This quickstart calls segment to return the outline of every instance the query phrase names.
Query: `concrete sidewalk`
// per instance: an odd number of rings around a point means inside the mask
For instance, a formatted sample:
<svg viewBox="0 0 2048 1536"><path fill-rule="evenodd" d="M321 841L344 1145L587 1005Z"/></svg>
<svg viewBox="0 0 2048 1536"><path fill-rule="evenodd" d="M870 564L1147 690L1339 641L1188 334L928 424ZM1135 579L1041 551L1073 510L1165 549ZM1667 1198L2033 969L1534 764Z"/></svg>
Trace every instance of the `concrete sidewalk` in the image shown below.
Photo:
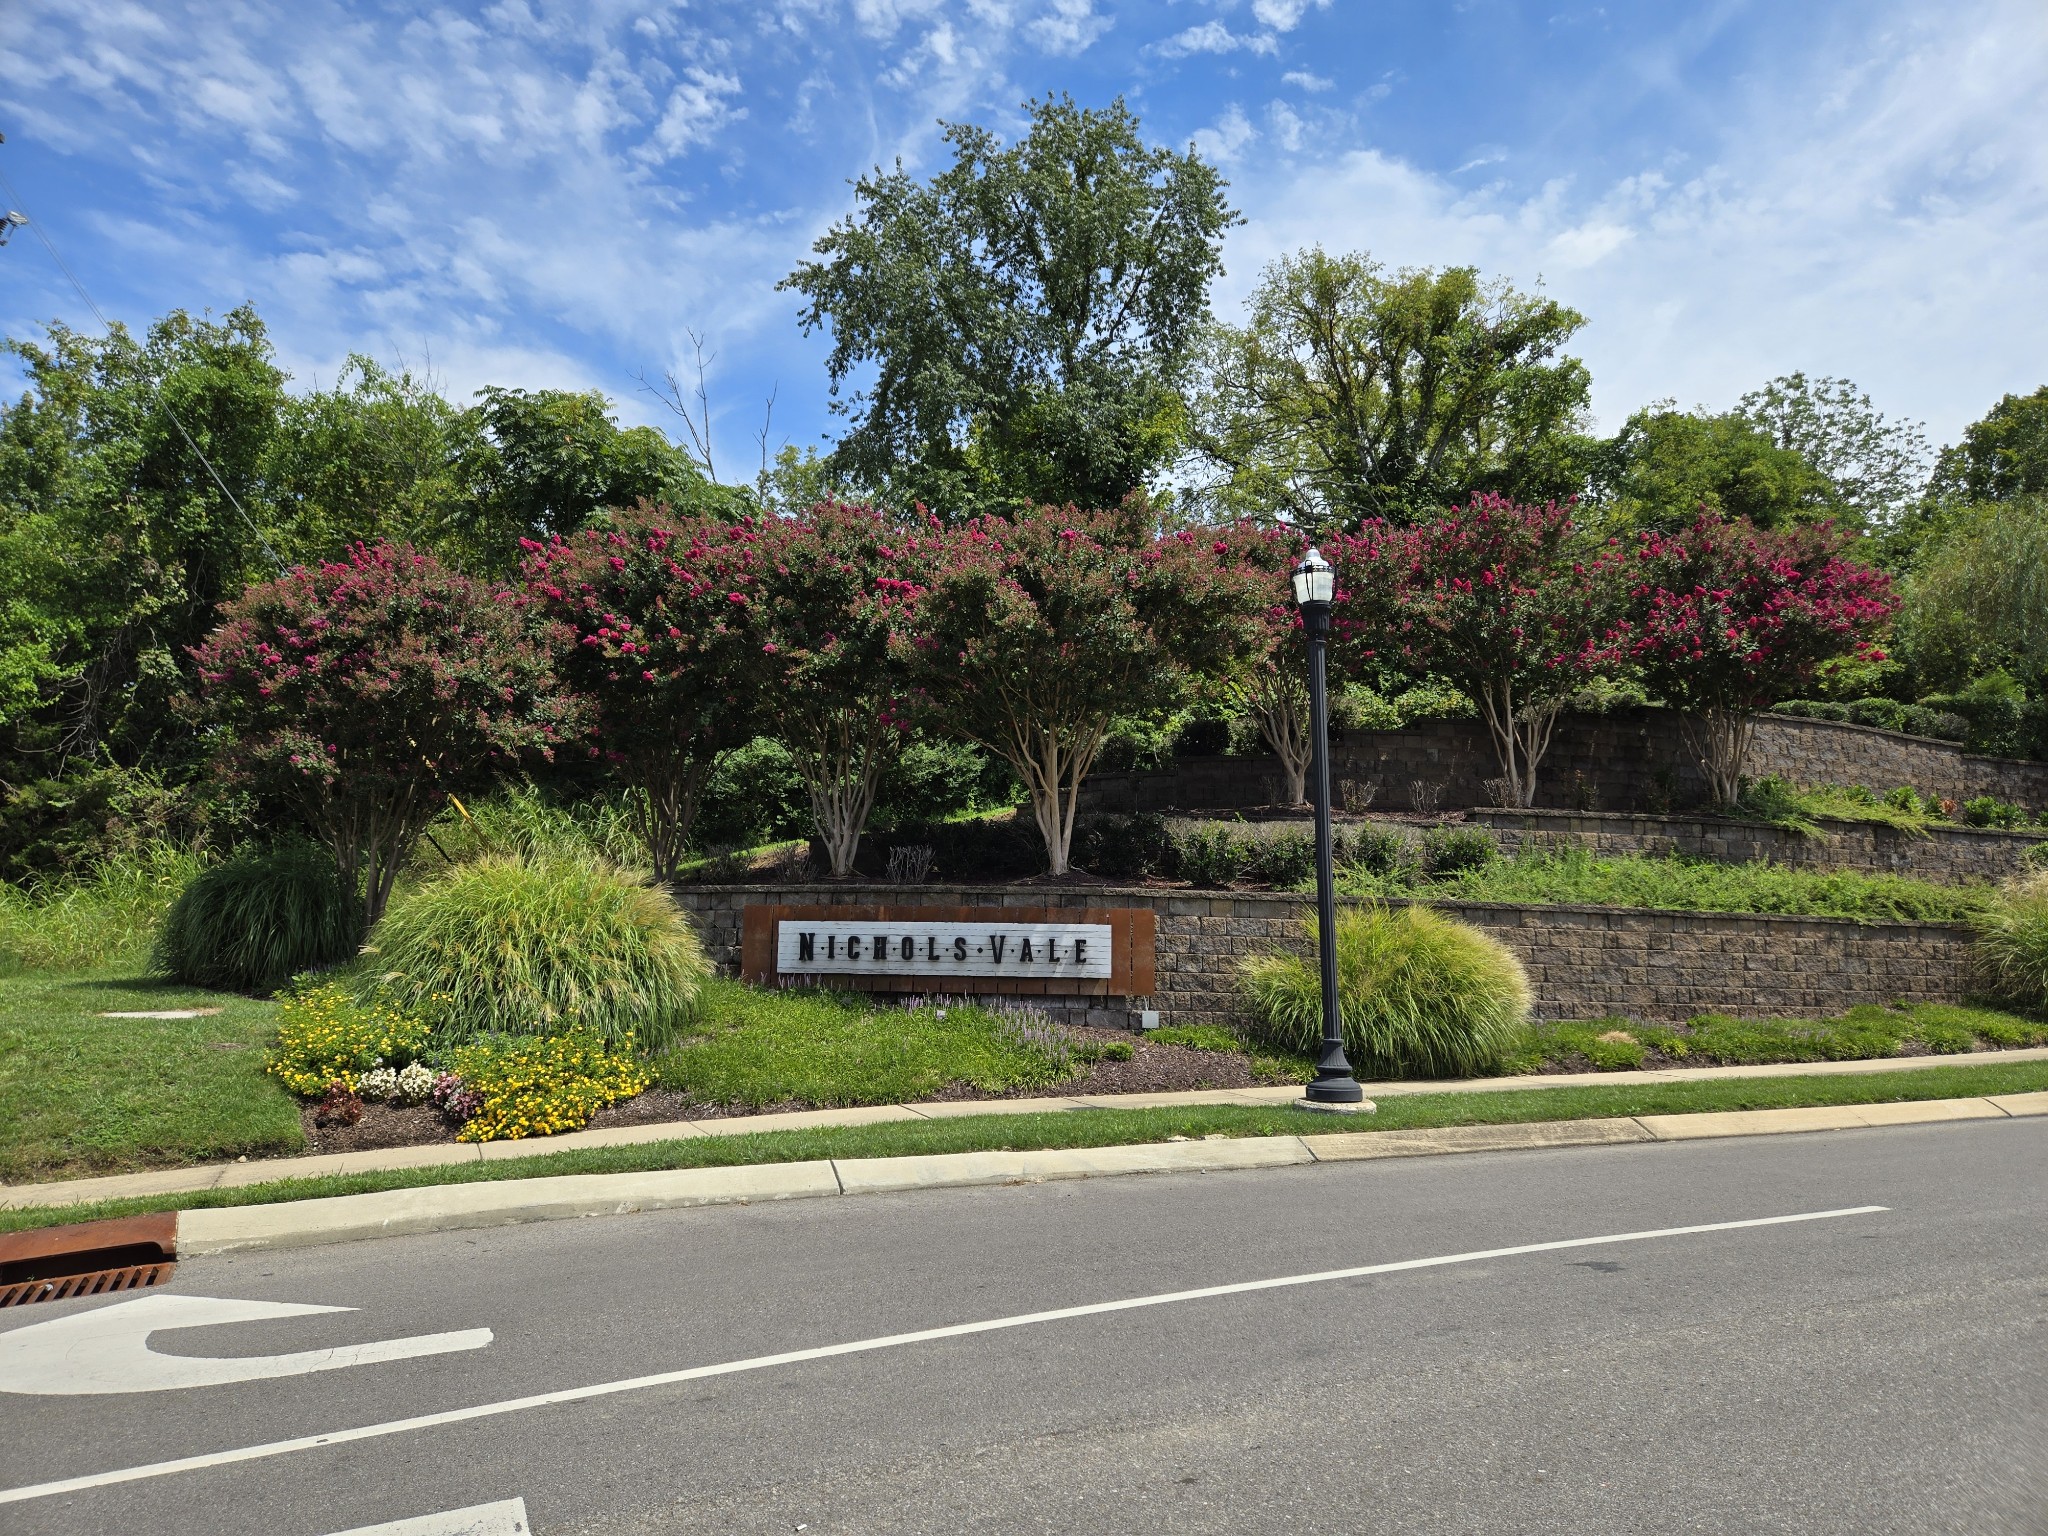
<svg viewBox="0 0 2048 1536"><path fill-rule="evenodd" d="M1181 1092L1077 1096L872 1106L685 1121L574 1132L549 1137L479 1144L443 1143L369 1151L203 1165L49 1183L0 1186L0 1209L65 1205L276 1182L282 1180L530 1157L558 1152L697 1138L930 1119L1111 1109L1194 1106L1282 1106L1300 1098L1300 1085ZM1784 1077L1849 1075L1961 1065L2006 1064L2048 1060L2048 1048L1832 1062L1515 1076L1458 1081L1401 1081L1364 1084L1368 1099L1419 1094L1489 1092ZM1694 1121L1715 1116L1648 1117Z"/></svg>

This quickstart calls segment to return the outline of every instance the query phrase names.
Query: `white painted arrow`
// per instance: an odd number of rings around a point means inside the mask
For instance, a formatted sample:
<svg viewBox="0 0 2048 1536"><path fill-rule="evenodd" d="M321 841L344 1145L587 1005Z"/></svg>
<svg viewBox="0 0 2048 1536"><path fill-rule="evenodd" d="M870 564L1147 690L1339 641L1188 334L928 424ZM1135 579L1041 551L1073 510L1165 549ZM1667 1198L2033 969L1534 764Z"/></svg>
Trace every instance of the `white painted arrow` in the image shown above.
<svg viewBox="0 0 2048 1536"><path fill-rule="evenodd" d="M0 1391L34 1395L97 1395L170 1390L288 1376L481 1348L493 1341L491 1330L477 1329L400 1338L282 1355L224 1358L163 1355L147 1347L152 1332L351 1311L342 1307L157 1294L0 1333Z"/></svg>
<svg viewBox="0 0 2048 1536"><path fill-rule="evenodd" d="M335 1536L531 1536L523 1499L515 1499L459 1509L335 1533Z"/></svg>

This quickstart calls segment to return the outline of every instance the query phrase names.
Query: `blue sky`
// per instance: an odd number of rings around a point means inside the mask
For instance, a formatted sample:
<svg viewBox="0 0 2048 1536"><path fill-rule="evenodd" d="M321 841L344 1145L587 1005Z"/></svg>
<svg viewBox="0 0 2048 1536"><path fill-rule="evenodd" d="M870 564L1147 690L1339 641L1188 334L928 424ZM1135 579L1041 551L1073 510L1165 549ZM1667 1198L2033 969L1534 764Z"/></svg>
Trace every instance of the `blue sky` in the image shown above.
<svg viewBox="0 0 2048 1536"><path fill-rule="evenodd" d="M794 300L774 287L850 202L849 180L880 161L934 167L939 118L1014 127L1026 98L1061 89L1092 105L1123 93L1158 140L1196 143L1223 165L1246 222L1230 235L1217 307L1231 316L1265 260L1308 243L1368 251L1391 266L1465 264L1552 292L1590 317L1575 349L1591 366L1602 425L1657 397L1721 407L1774 374L1845 374L1944 442L2004 392L2048 383L2048 9L2037 0L1793 0L1585 5L1391 0L758 0L735 4L536 0L487 5L337 4L322 0L5 0L0 11L0 167L106 311L135 325L166 309L256 303L298 381L329 381L350 350L430 367L455 395L492 383L601 388L635 421L664 419L635 377L687 364L691 329L707 339L722 476L750 473L764 400L775 391L774 438L814 443L829 430L822 338L799 335ZM50 316L91 323L39 244L24 232L0 254L0 325L19 336Z"/></svg>

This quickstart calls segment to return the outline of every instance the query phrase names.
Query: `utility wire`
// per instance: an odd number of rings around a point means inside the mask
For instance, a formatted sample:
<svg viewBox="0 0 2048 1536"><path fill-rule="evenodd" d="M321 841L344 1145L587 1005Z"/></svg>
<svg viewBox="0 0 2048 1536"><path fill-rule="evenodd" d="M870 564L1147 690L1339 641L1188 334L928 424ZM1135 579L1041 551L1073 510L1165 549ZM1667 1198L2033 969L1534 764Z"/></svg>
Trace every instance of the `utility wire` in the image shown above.
<svg viewBox="0 0 2048 1536"><path fill-rule="evenodd" d="M289 568L226 484L223 478L198 445L163 395L159 381L146 368L142 374L158 405L171 421L186 446L198 460L248 528L264 552L282 574ZM91 296L82 281L65 261L39 219L30 219L28 223L56 264L105 331L112 336L113 325ZM21 208L19 195L4 173L0 170L0 188L5 190L12 206Z"/></svg>

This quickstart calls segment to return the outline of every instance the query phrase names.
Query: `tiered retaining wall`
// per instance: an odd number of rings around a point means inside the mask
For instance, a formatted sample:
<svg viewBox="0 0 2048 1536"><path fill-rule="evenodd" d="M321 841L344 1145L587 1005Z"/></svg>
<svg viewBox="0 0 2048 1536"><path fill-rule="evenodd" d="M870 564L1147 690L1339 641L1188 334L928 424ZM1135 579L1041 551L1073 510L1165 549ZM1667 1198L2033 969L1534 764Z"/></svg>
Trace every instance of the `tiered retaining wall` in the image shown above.
<svg viewBox="0 0 2048 1536"><path fill-rule="evenodd" d="M2024 869L2028 852L2048 840L2048 834L2011 833L1970 828L1932 827L1924 837L1870 823L1825 819L1822 838L1807 837L1764 823L1706 817L1654 817L1627 813L1483 808L1466 812L1466 823L1491 829L1504 852L1512 854L1528 842L1577 844L1600 856L1685 854L1725 862L1769 861L1780 864L1877 873L1896 873L1948 884L2001 880Z"/></svg>
<svg viewBox="0 0 2048 1536"><path fill-rule="evenodd" d="M2048 807L2048 763L1971 755L1953 745L1865 726L1765 714L1756 720L1748 771L1753 778L1778 773L1798 784L1859 783L1881 791L1902 785L1963 801L1986 794L2038 810ZM1561 717L1539 773L1539 806L1624 812L1665 812L1703 804L1707 789L1674 713L1660 708ZM1478 720L1440 720L1386 732L1349 732L1332 746L1333 779L1340 797L1345 785L1374 786L1373 808L1414 810L1417 782L1438 793L1440 809L1493 804L1484 782L1499 773L1490 735ZM1093 774L1082 789L1084 806L1108 811L1226 809L1273 803L1281 795L1279 766L1271 757L1185 759L1161 774Z"/></svg>
<svg viewBox="0 0 2048 1536"><path fill-rule="evenodd" d="M1965 994L1969 957L1969 930L1950 924L1859 924L1846 920L1478 903L1433 904L1495 934L1521 957L1530 974L1539 1018L1681 1019L1702 1012L1821 1018L1869 1002L1958 1002ZM915 886L850 883L677 887L677 898L696 923L710 958L728 972L739 966L742 912L752 902L833 906L1066 908L1149 905L1158 915L1155 994L1146 999L1032 998L1032 1003L1069 1020L1130 1026L1139 1008L1157 1008L1168 1023L1227 1023L1235 1020L1234 972L1241 957L1280 948L1306 948L1303 924L1313 911L1311 898L1291 893L1203 893L1152 888Z"/></svg>

